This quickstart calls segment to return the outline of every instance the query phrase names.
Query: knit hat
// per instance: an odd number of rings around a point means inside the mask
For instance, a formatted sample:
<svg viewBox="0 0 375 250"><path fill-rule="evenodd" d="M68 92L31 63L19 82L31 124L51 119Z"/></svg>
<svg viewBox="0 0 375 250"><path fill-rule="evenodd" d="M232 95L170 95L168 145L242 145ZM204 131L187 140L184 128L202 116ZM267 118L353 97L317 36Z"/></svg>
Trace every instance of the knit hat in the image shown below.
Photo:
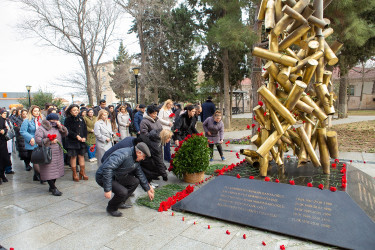
<svg viewBox="0 0 375 250"><path fill-rule="evenodd" d="M139 143L134 147L138 150L144 153L147 157L151 157L151 155L150 151L148 147L144 142L141 142Z"/></svg>
<svg viewBox="0 0 375 250"><path fill-rule="evenodd" d="M4 113L5 112L7 112L7 110L5 109L0 109L0 115Z"/></svg>
<svg viewBox="0 0 375 250"><path fill-rule="evenodd" d="M49 120L59 120L59 118L57 114L55 113L51 113L47 115L46 119Z"/></svg>

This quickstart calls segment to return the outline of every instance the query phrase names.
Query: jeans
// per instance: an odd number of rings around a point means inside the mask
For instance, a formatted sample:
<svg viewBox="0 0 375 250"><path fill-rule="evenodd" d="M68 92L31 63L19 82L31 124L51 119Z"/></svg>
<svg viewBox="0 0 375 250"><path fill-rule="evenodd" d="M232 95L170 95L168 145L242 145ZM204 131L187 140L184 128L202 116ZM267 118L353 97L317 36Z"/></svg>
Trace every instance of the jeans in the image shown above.
<svg viewBox="0 0 375 250"><path fill-rule="evenodd" d="M170 142L168 142L164 147L164 160L168 161L168 163L171 159L170 144Z"/></svg>
<svg viewBox="0 0 375 250"><path fill-rule="evenodd" d="M95 157L96 151L96 146L93 153L92 151L91 153L90 149L90 146L87 146L88 158L91 159Z"/></svg>
<svg viewBox="0 0 375 250"><path fill-rule="evenodd" d="M113 198L108 202L108 205L107 210L110 211L117 211L118 207L121 203L126 201L135 190L139 184L140 183L139 179L132 175L127 175L125 176L120 178L116 178L116 179L112 181L112 191L114 194ZM102 182L100 180L96 180L100 186L102 186Z"/></svg>

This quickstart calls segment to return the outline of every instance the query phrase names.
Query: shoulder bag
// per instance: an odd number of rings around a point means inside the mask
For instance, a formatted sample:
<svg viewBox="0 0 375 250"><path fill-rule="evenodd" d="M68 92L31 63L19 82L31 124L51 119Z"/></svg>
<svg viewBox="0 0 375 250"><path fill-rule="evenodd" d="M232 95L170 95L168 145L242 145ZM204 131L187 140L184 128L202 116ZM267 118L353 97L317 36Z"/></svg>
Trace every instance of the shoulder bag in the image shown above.
<svg viewBox="0 0 375 250"><path fill-rule="evenodd" d="M41 164L43 165L48 164L51 162L52 158L52 153L51 148L44 145L44 143L42 143L42 146L39 146L32 151L31 160L32 163L35 164Z"/></svg>

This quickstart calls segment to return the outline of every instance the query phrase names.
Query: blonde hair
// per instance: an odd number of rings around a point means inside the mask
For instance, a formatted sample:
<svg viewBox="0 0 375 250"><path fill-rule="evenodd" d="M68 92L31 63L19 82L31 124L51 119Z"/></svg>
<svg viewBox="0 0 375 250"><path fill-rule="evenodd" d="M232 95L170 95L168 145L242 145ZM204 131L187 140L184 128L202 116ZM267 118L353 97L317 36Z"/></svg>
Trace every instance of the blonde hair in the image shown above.
<svg viewBox="0 0 375 250"><path fill-rule="evenodd" d="M36 105L31 105L31 106L27 115L27 118L28 120L32 120L34 117L32 113L35 108L38 108L39 110L39 116L42 120L43 118L43 116L42 116L40 107Z"/></svg>
<svg viewBox="0 0 375 250"><path fill-rule="evenodd" d="M214 117L222 116L222 115L221 111L217 110L216 110L213 116Z"/></svg>
<svg viewBox="0 0 375 250"><path fill-rule="evenodd" d="M161 109L163 110L167 110L167 106L168 104L172 104L173 107L173 101L170 99L169 99L165 101L164 104Z"/></svg>
<svg viewBox="0 0 375 250"><path fill-rule="evenodd" d="M98 113L97 121L98 120L102 119L102 116L105 114L103 113L107 113L108 116L108 111L104 109L101 109Z"/></svg>
<svg viewBox="0 0 375 250"><path fill-rule="evenodd" d="M173 133L172 131L167 129L163 129L160 133L161 143L162 145L166 145L166 141L171 138L172 138Z"/></svg>
<svg viewBox="0 0 375 250"><path fill-rule="evenodd" d="M129 113L128 112L125 106L123 105L121 105L118 109L119 113L120 112L122 111L120 110L124 108L125 109L125 113Z"/></svg>

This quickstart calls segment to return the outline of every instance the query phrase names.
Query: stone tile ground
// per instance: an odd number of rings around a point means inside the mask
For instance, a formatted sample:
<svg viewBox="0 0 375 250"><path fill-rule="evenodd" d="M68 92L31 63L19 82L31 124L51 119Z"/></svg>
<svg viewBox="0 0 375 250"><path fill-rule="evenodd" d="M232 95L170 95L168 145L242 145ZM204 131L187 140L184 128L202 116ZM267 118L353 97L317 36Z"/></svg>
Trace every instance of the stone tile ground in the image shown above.
<svg viewBox="0 0 375 250"><path fill-rule="evenodd" d="M287 249L327 249L331 247L261 230L203 217L187 213L176 213L172 217L170 211L161 213L145 207L135 205L130 209L124 211L124 216L120 218L114 218L106 214L105 209L107 201L104 197L103 190L95 183L94 176L98 165L86 162L90 180L74 183L71 179L71 171L66 167L66 175L57 181L57 186L64 194L60 197L54 197L48 191L48 185L32 181L32 172L26 172L22 164L16 156L13 161L16 174L8 176L9 182L0 186L0 244L7 248L13 247L17 249L280 249L279 245L285 245ZM342 152L339 158L356 160L353 165L373 177L375 176L375 154L357 153L348 153ZM238 150L247 146L232 145L225 148L226 164L239 161L235 155ZM161 186L170 183L181 183L173 175L169 173L169 182L157 181ZM129 202L134 203L137 197L145 194L139 187ZM243 234L247 234L247 240L243 239ZM226 230L231 231L230 235L225 234ZM216 160L212 163L220 163L223 161ZM207 229L207 225L211 225L211 230ZM262 241L266 242L266 246L262 246ZM219 158L216 151L214 157Z"/></svg>

